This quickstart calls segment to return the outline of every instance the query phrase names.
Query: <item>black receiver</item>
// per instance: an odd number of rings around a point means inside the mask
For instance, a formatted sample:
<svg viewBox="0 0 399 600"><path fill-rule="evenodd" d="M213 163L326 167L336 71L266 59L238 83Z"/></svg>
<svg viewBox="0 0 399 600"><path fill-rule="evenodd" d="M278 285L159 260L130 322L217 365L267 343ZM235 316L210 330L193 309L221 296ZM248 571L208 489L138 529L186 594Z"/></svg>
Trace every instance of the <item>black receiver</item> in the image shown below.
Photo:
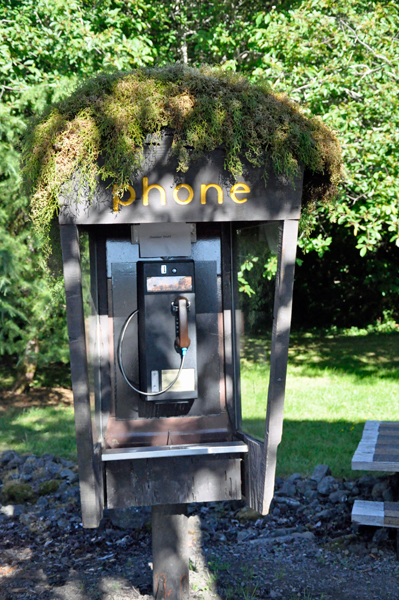
<svg viewBox="0 0 399 600"><path fill-rule="evenodd" d="M140 389L145 392L157 395L141 396L148 401L184 401L198 398L196 320L194 284L194 261L186 261L151 261L138 263L138 298ZM167 392L158 394L175 380L184 356L184 365L176 382Z"/></svg>

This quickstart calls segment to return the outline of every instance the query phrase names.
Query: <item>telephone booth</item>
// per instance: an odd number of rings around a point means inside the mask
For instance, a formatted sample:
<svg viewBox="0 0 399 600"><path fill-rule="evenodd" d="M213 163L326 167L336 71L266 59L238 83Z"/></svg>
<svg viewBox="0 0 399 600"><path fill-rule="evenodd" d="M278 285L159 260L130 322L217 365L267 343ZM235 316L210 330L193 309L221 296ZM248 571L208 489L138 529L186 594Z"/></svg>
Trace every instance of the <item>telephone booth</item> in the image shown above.
<svg viewBox="0 0 399 600"><path fill-rule="evenodd" d="M62 192L59 219L63 257L83 525L91 529L99 526L104 506L114 509L145 505L153 506L153 522L184 513L186 503L245 499L247 505L266 515L273 495L277 448L282 434L283 409L297 233L302 191L302 176L291 182L270 170L266 183L263 172L245 163L244 175L235 180L224 168L224 148L218 148L193 164L185 174L176 173L176 160L171 153L172 133L164 130L161 140L146 138L143 166L122 196L112 181L98 184L93 197L79 180L79 173ZM271 329L270 381L264 400L266 419L265 436L262 441L245 432L242 423L240 365L241 339L245 325L240 298L243 263L257 252L258 243L277 260L274 294L270 301ZM159 581L162 568L154 555L154 587L157 599L163 597ZM167 536L168 526L165 520L162 528L153 529L154 536ZM188 571L185 576L178 572L180 589Z"/></svg>

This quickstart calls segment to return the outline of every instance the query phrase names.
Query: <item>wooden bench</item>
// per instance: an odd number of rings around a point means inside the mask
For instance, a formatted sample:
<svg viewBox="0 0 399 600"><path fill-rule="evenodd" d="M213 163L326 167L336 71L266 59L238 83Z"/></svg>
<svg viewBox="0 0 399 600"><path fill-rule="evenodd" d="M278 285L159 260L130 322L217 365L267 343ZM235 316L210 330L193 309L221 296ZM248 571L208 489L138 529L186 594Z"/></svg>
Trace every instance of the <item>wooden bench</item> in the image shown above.
<svg viewBox="0 0 399 600"><path fill-rule="evenodd" d="M399 422L367 421L364 428L362 438L352 459L352 470L358 470L392 472L399 472ZM397 529L397 549L399 558L399 502L383 502L355 500L352 511L352 521L360 524L381 527L392 527Z"/></svg>
<svg viewBox="0 0 399 600"><path fill-rule="evenodd" d="M352 461L352 469L357 470L399 472L399 422L391 422L367 421L365 425L362 438L354 455Z"/></svg>
<svg viewBox="0 0 399 600"><path fill-rule="evenodd" d="M399 502L380 502L356 500L353 506L352 513L352 521L361 524L382 527L390 527L399 528Z"/></svg>

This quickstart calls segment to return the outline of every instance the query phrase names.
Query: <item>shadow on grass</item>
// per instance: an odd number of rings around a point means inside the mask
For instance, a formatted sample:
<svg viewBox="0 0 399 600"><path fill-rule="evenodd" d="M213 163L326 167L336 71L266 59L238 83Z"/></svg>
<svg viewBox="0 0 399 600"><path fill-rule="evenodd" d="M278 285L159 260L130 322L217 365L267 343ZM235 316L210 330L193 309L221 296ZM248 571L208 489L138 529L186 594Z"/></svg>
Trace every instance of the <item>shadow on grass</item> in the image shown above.
<svg viewBox="0 0 399 600"><path fill-rule="evenodd" d="M362 435L364 423L350 423L343 421L332 422L320 421L299 421L284 419L282 442L278 448L277 461L277 476L287 477L294 473L298 472L304 475L311 475L316 464L328 464L334 477L349 477L354 478L359 477L362 473L351 470L351 460ZM243 430L261 439L264 435L264 420L246 419L243 422Z"/></svg>
<svg viewBox="0 0 399 600"><path fill-rule="evenodd" d="M381 334L369 334L365 336L308 336L304 334L293 334L291 338L288 363L290 367L298 368L301 375L306 376L322 375L324 371L332 371L336 373L351 374L360 380L369 377L377 377L383 379L399 379L399 333ZM260 338L247 338L245 342L244 355L246 360L258 363L268 363L270 352L270 335Z"/></svg>
<svg viewBox="0 0 399 600"><path fill-rule="evenodd" d="M72 460L76 460L75 426L72 407L58 406L47 406L21 409L10 409L1 414L0 425L0 451L11 449L23 453L30 453L39 456L47 453Z"/></svg>

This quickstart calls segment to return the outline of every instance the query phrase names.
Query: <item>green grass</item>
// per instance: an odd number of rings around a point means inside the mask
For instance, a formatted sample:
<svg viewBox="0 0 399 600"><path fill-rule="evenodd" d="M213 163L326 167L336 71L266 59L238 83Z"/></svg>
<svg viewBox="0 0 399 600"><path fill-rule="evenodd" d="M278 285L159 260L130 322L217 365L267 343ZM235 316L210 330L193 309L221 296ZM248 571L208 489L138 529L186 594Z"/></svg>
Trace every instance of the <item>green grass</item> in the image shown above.
<svg viewBox="0 0 399 600"><path fill-rule="evenodd" d="M327 463L335 476L354 476L350 465L352 456L361 437L365 420L399 420L399 333L365 335L345 335L325 336L305 334L292 336L289 358L284 419L283 439L278 452L277 474L281 476L287 476L295 472L310 474L316 464ZM267 339L247 339L241 363L243 420L244 429L258 437L263 439L269 368L268 364L270 345Z"/></svg>
<svg viewBox="0 0 399 600"><path fill-rule="evenodd" d="M399 333L372 333L358 336L354 330L348 335L294 334L291 339L286 394L283 437L278 453L277 475L287 476L295 472L310 474L316 464L327 463L335 476L357 476L350 466L352 456L360 439L365 421L369 419L382 420L399 420ZM38 455L49 453L71 459L76 458L75 431L72 407L48 405L40 408L14 409L0 413L0 450L13 449ZM247 339L242 364L243 428L258 437L263 438L268 383L270 343L268 338Z"/></svg>
<svg viewBox="0 0 399 600"><path fill-rule="evenodd" d="M0 414L0 451L12 449L19 452L33 454L38 456L48 453L72 460L76 459L75 427L72 407L58 406L45 406L41 407L34 407L21 410L14 409Z"/></svg>

